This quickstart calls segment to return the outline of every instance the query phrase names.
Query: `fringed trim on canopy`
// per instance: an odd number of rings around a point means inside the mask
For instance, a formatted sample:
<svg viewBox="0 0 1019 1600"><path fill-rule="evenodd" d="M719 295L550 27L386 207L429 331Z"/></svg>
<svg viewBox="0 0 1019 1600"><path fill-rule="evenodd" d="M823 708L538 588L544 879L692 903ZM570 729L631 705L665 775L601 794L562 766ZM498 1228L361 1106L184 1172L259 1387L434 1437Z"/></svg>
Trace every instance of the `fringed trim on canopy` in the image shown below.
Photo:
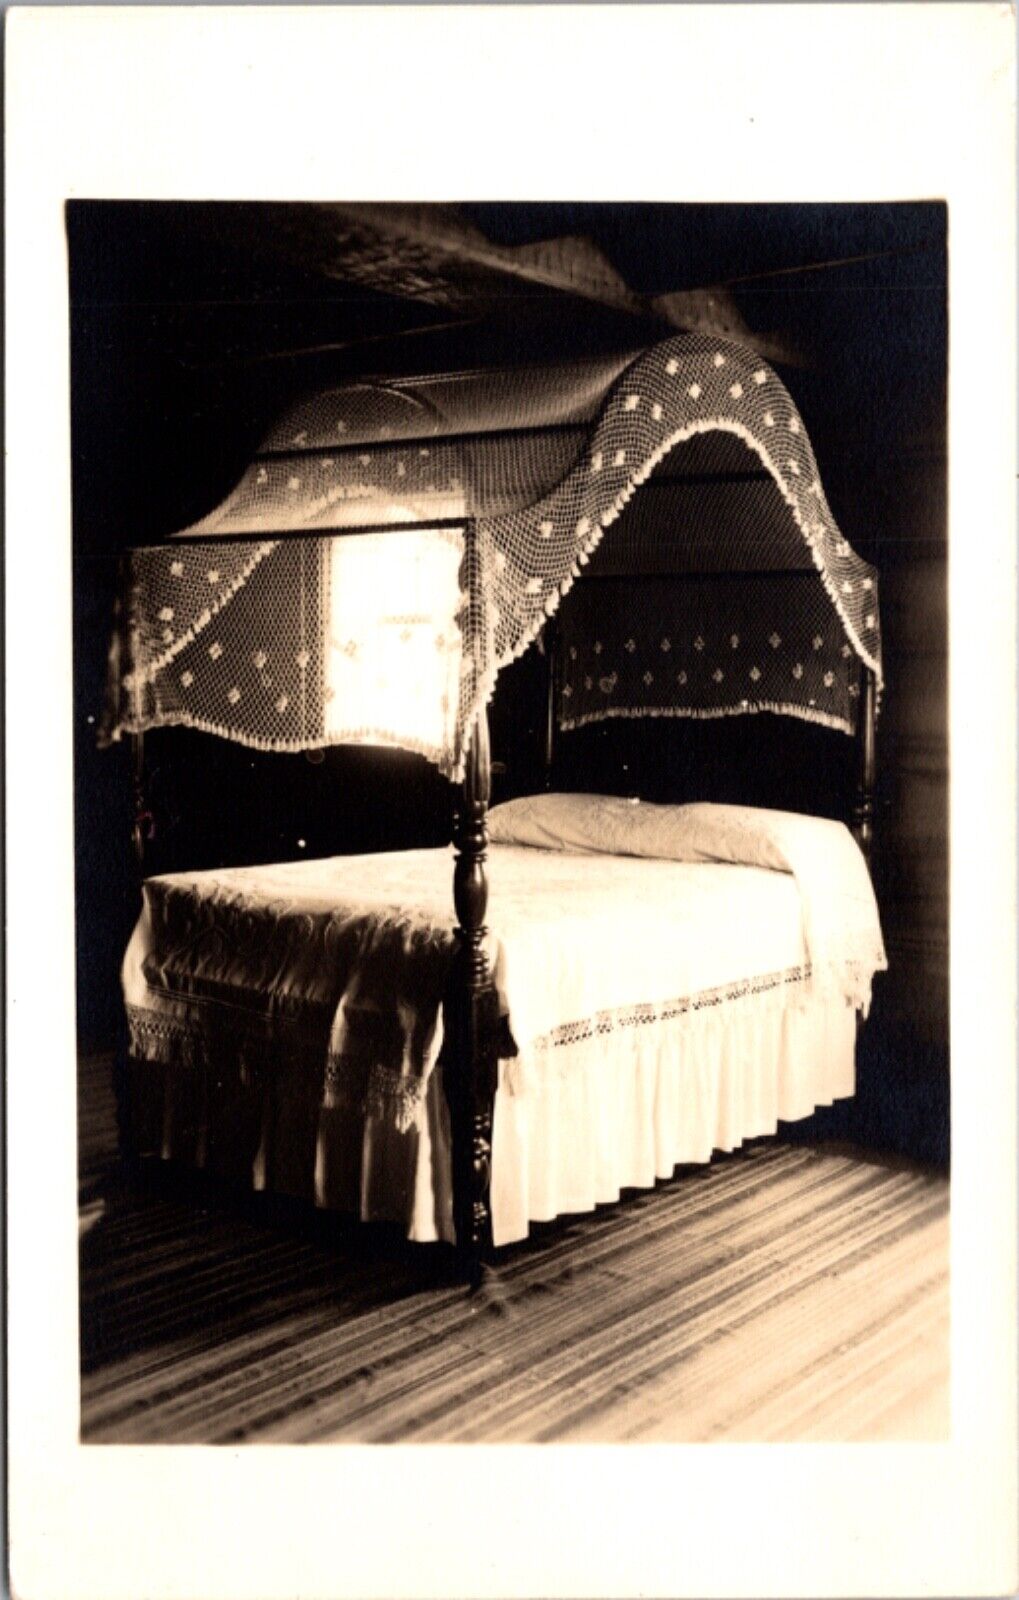
<svg viewBox="0 0 1019 1600"><path fill-rule="evenodd" d="M677 707L631 707L615 706L573 717L567 716L560 719L559 726L564 731L571 731L607 720L653 718L686 718L696 720L714 720L726 717L764 713L788 716L851 735L854 729L847 720L819 709L790 702L773 702L744 700L735 705L710 708Z"/></svg>

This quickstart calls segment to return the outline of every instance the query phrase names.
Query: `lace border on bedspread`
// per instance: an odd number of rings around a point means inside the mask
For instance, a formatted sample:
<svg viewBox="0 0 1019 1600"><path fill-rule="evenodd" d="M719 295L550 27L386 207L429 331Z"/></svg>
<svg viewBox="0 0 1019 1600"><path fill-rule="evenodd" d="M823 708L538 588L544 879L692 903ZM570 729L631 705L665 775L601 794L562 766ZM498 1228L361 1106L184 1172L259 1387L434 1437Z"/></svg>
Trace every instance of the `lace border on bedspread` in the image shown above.
<svg viewBox="0 0 1019 1600"><path fill-rule="evenodd" d="M787 1011L805 1009L818 998L811 983L812 971L809 963L657 1003L648 1003L599 1012L590 1017L564 1024L532 1041L517 1059L501 1062L500 1087L512 1095L528 1094L535 1065L543 1072L553 1069L560 1077L578 1065L572 1048L598 1038L640 1028L645 1025L680 1022L684 1030L715 1021L737 1023L747 1021L752 1013L758 1019ZM670 1035L670 1047L677 1045L676 1033ZM847 1006L852 1004L850 997L843 997Z"/></svg>
<svg viewBox="0 0 1019 1600"><path fill-rule="evenodd" d="M657 1003L644 1003L603 1011L561 1025L531 1042L525 1054L547 1062L551 1053L630 1029L686 1017L693 1020L726 1007L726 1019L752 1008L772 1012L790 1004L792 989L798 991L792 1005L804 1004L809 993L810 965L803 965ZM132 1054L149 1063L202 1070L235 1068L242 1085L249 1086L280 1066L279 1041L266 1036L212 1039L200 1027L127 1006ZM325 1052L322 1085L324 1111L346 1106L367 1118L389 1120L403 1134L422 1125L429 1077L411 1075L380 1063L367 1065L362 1057ZM528 1067L525 1059L503 1059L500 1087L512 1095L527 1093ZM305 1041L306 1049L287 1050L289 1064L313 1066L324 1057ZM562 1068L573 1064L568 1054L558 1062Z"/></svg>
<svg viewBox="0 0 1019 1600"><path fill-rule="evenodd" d="M405 1133L421 1124L429 1078L403 1074L397 1069L375 1063L366 1073L363 1062L348 1057L331 1055L327 1063L325 1077L325 1106L330 1109L342 1104L360 1112L366 1118L392 1120L398 1132Z"/></svg>
<svg viewBox="0 0 1019 1600"><path fill-rule="evenodd" d="M126 1004L130 1052L133 1058L148 1064L183 1068L187 1070L220 1072L233 1067L242 1085L249 1087L279 1067L284 1046L284 1035L266 1028L238 1027L228 1032L220 1026L210 1029L131 1004ZM291 1025L286 1030L286 1052L289 1059L298 1062L320 1059L321 1046L318 1038Z"/></svg>
<svg viewBox="0 0 1019 1600"><path fill-rule="evenodd" d="M266 1072L277 1072L282 1064L282 1039L269 1033L244 1033L228 1038L218 1032L214 1038L201 1027L127 1005L131 1054L146 1063L202 1071L235 1069L240 1083L248 1088L263 1078ZM319 1041L288 1035L286 1053L288 1066L312 1068L323 1062L323 1109L331 1109L342 1103L370 1117L390 1117L402 1133L419 1124L428 1078L411 1076L379 1063L368 1067L361 1058L324 1051Z"/></svg>
<svg viewBox="0 0 1019 1600"><path fill-rule="evenodd" d="M755 997L807 981L811 974L811 966L805 965L785 971L764 975L659 1003L646 1003L597 1013L591 1017L564 1024L535 1040L530 1048L539 1052L613 1033L621 1029L667 1020L710 1009L748 997Z"/></svg>

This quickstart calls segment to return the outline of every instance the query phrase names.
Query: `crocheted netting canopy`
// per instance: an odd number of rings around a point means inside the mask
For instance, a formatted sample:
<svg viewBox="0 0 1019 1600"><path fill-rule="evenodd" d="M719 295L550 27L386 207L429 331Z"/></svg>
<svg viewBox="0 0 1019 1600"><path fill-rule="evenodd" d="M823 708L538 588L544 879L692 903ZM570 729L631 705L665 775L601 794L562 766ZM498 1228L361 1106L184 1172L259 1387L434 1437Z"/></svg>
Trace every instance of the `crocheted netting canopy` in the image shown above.
<svg viewBox="0 0 1019 1600"><path fill-rule="evenodd" d="M342 743L384 743L421 751L451 778L461 776L471 728L503 668L534 640L609 532L591 570L626 583L581 584L563 619L568 646L560 703L563 726L619 715L713 715L776 710L852 731L861 664L881 678L876 572L850 549L830 511L803 423L781 380L754 352L734 343L691 333L636 355L551 369L349 385L300 404L273 430L235 490L219 508L164 546L133 550L113 651L106 737L180 723L263 748L294 751ZM677 576L651 599L653 577Z"/></svg>

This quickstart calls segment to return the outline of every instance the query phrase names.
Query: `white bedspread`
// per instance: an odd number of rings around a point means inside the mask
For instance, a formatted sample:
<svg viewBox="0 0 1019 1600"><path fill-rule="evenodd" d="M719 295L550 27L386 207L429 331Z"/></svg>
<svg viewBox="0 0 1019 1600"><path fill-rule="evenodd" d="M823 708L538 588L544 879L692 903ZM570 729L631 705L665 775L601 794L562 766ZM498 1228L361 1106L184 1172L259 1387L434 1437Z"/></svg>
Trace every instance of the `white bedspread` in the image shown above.
<svg viewBox="0 0 1019 1600"><path fill-rule="evenodd" d="M369 1073L375 1093L398 1093L412 1115L441 1046L441 1004L453 947L452 851L424 850L170 875L145 883L144 908L124 963L124 989L139 1054L192 1059L225 1042L256 1049L262 1036L281 1035L308 1040L324 1032L334 1082L352 1085ZM509 1025L505 1054L559 1041L585 1024L608 1028L637 1008L648 1014L691 1001L718 1003L746 991L754 980L778 980L801 971L806 961L799 894L791 876L762 868L582 855L497 845L490 849L489 956Z"/></svg>

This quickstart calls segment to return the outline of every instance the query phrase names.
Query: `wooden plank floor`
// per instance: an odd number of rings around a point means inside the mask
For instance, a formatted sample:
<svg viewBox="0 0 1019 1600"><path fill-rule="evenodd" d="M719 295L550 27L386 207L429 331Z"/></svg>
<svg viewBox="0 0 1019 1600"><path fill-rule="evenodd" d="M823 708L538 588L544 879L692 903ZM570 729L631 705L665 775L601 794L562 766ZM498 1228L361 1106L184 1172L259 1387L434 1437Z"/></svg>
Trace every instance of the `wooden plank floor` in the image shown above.
<svg viewBox="0 0 1019 1600"><path fill-rule="evenodd" d="M126 1193L113 1176L113 1116L109 1059L92 1059L80 1073L81 1307L81 1433L87 1442L390 1441L635 1441L940 1439L948 1436L948 1180L938 1174L849 1152L762 1142L586 1218L556 1222L503 1253L492 1283L472 1297L450 1279L441 1248L408 1246L382 1232L311 1213L252 1207L203 1187L185 1192L159 1175Z"/></svg>

